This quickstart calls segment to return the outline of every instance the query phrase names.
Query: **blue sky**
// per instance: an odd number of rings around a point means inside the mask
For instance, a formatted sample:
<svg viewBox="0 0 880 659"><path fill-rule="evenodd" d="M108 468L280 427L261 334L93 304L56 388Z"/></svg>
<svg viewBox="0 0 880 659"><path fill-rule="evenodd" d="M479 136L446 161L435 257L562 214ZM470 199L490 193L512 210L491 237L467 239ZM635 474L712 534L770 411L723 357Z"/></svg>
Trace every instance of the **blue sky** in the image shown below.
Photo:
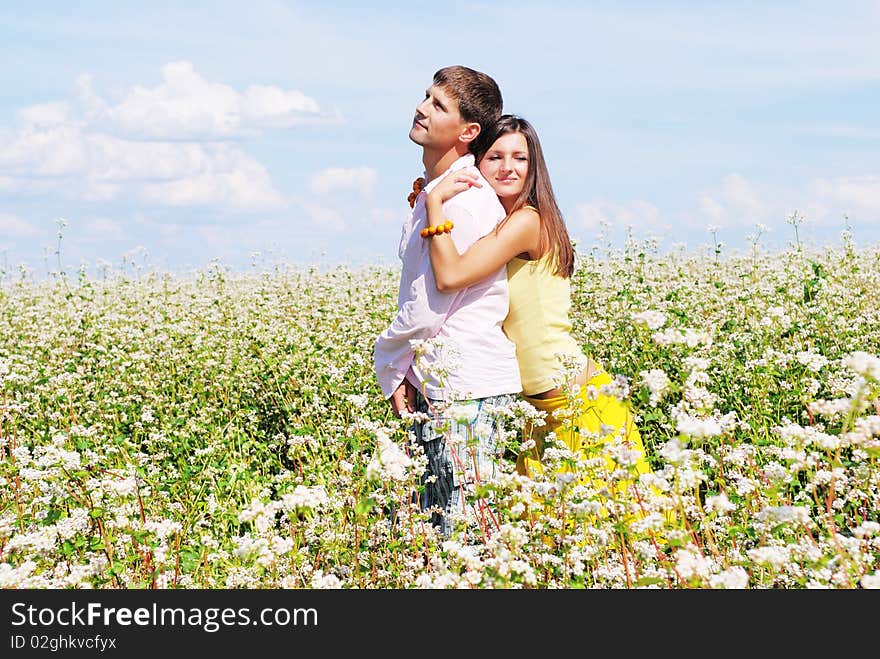
<svg viewBox="0 0 880 659"><path fill-rule="evenodd" d="M236 270L280 260L297 263L394 264L410 183L421 171L421 152L407 137L414 110L436 69L456 62L490 73L502 88L506 110L529 118L539 131L561 208L581 250L605 243L622 247L626 233L668 248L706 249L712 226L728 251L748 249L752 237L769 249L787 245L795 236L786 218L796 210L805 218L799 237L812 245L837 244L847 225L861 246L880 240L880 2L446 2L442 6L407 2L163 2L31 2L0 2L0 268L11 271L23 263L37 275L57 268L58 218L65 218L60 258L66 270L130 263L178 271L204 267L214 258Z"/></svg>

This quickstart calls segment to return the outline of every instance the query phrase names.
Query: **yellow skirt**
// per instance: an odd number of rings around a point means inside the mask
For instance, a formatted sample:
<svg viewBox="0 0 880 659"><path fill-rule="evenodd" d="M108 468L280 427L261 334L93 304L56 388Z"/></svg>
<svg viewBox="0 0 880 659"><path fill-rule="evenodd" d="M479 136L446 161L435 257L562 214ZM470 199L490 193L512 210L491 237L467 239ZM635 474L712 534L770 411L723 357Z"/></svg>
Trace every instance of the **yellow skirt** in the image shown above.
<svg viewBox="0 0 880 659"><path fill-rule="evenodd" d="M535 448L519 456L517 462L517 472L532 476L545 471L542 459L544 455L544 437L551 432L575 455L586 452L593 457L601 452L602 446L621 436L628 448L639 453L634 466L636 474L650 473L651 469L646 459L644 446L628 405L613 395L598 393L601 386L612 382L611 375L599 369L571 400L565 393L546 400L523 395L524 399L537 409L545 413L546 425L531 429L531 438L535 440ZM625 496L632 483L632 479L622 478L607 479L619 466L607 452L602 452L606 469L590 470L589 475L581 479L579 483L588 484L598 490L605 490L611 498L618 499ZM558 418L554 413L563 409L563 418ZM566 466L557 471L562 472L572 470ZM603 507L603 516L608 513ZM527 427L526 438L530 434Z"/></svg>

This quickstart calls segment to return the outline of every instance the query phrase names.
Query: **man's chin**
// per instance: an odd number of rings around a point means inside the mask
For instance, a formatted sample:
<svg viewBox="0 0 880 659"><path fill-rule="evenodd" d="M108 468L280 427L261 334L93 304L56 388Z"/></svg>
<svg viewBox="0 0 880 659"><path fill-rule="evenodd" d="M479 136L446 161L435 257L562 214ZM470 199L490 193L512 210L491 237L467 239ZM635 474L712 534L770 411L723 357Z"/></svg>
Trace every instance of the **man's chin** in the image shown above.
<svg viewBox="0 0 880 659"><path fill-rule="evenodd" d="M425 131L417 127L413 127L409 133L409 139L415 143L419 145L424 145L425 141Z"/></svg>

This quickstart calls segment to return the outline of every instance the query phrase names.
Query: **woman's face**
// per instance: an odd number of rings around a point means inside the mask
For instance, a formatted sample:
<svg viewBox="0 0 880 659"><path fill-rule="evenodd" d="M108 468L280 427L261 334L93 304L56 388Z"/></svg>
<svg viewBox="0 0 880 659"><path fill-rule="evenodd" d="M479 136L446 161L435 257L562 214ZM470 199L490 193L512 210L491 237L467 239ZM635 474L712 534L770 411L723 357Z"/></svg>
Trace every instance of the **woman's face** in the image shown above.
<svg viewBox="0 0 880 659"><path fill-rule="evenodd" d="M479 165L481 172L501 200L515 200L523 190L529 165L528 147L525 137L522 133L514 132L504 134L497 139L483 157Z"/></svg>

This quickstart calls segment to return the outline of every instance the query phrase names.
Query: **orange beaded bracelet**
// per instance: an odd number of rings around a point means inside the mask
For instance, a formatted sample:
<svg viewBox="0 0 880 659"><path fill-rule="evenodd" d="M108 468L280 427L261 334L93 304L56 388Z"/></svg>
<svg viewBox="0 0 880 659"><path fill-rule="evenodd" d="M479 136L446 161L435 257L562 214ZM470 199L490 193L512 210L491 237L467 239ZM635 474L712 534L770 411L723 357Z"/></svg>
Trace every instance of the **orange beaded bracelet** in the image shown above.
<svg viewBox="0 0 880 659"><path fill-rule="evenodd" d="M426 238L445 233L450 233L454 226L454 224L450 221L446 221L445 223L434 226L429 226L421 229L420 234L422 238Z"/></svg>

